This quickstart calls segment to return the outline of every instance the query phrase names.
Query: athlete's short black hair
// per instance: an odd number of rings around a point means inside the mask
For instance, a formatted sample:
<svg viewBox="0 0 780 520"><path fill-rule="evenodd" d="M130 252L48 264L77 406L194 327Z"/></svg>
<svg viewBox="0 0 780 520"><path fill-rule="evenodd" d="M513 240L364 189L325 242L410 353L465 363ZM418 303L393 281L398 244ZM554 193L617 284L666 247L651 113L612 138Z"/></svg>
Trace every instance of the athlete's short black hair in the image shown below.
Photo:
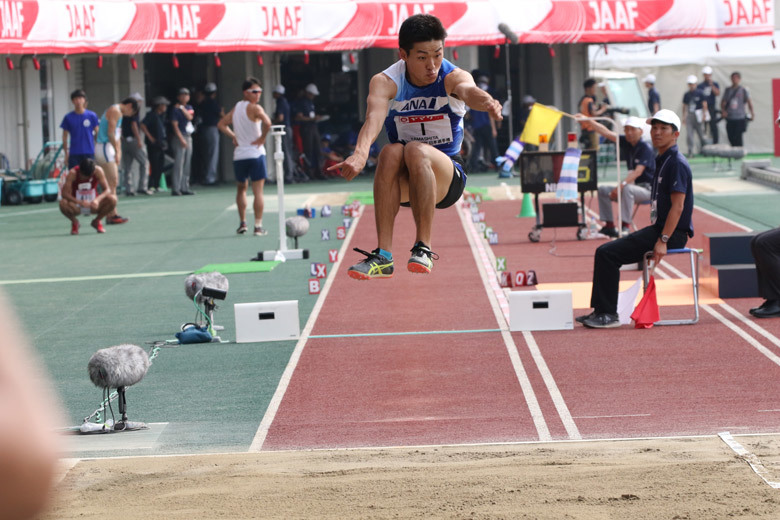
<svg viewBox="0 0 780 520"><path fill-rule="evenodd" d="M597 83L595 79L591 78L587 78L583 84L584 89L587 89L593 86Z"/></svg>
<svg viewBox="0 0 780 520"><path fill-rule="evenodd" d="M429 14L416 14L407 18L402 24L399 30L399 48L409 53L415 43L441 40L443 43L447 36L447 32L438 18Z"/></svg>
<svg viewBox="0 0 780 520"><path fill-rule="evenodd" d="M133 97L129 97L124 99L121 103L121 104L126 105L130 104L133 110L133 114L137 113L139 109L138 105L138 101L134 98Z"/></svg>
<svg viewBox="0 0 780 520"><path fill-rule="evenodd" d="M258 85L256 86L262 87L260 80L254 77L247 77L242 84L242 91L250 89L253 85Z"/></svg>
<svg viewBox="0 0 780 520"><path fill-rule="evenodd" d="M87 97L86 92L82 89L77 89L72 92L70 97L71 99L72 100L78 97L82 97L86 99Z"/></svg>
<svg viewBox="0 0 780 520"><path fill-rule="evenodd" d="M91 176L95 169L95 163L93 159L88 157L85 157L80 160L79 165L79 173L85 176Z"/></svg>

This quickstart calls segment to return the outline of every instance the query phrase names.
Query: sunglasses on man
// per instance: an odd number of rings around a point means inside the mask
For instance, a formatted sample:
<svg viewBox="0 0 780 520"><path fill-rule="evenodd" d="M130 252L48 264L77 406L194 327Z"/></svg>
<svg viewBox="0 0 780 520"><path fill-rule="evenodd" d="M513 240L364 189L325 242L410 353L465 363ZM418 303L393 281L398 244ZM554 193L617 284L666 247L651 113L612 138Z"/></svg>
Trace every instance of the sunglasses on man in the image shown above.
<svg viewBox="0 0 780 520"><path fill-rule="evenodd" d="M260 88L256 89L247 89L247 92L255 94L261 93L262 91L262 89Z"/></svg>

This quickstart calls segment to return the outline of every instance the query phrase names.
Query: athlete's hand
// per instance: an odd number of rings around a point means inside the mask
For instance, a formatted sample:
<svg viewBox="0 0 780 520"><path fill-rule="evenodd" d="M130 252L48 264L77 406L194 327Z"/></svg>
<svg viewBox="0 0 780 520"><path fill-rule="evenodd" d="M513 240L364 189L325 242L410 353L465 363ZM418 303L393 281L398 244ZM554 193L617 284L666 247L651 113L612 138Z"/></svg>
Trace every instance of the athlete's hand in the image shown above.
<svg viewBox="0 0 780 520"><path fill-rule="evenodd" d="M365 166L366 162L366 159L356 153L355 153L343 161L328 168L327 171L332 171L337 170L348 182L358 176Z"/></svg>
<svg viewBox="0 0 780 520"><path fill-rule="evenodd" d="M502 110L502 106L500 102L495 99L491 99L487 106L485 111L487 111L492 119L498 121L502 121L503 119Z"/></svg>

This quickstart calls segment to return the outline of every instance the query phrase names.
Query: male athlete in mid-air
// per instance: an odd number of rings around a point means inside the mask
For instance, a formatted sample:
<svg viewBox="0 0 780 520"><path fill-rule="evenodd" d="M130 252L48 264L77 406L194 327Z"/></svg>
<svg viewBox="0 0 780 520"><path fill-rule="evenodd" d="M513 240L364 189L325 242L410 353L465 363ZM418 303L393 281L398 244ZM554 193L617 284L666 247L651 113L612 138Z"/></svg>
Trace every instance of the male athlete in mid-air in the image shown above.
<svg viewBox="0 0 780 520"><path fill-rule="evenodd" d="M411 206L416 226L416 239L406 268L412 273L429 273L437 256L431 249L432 222L435 208L448 208L460 198L466 183L466 175L459 156L463 134L462 119L468 107L489 113L492 119L501 120L501 104L485 91L477 87L471 75L443 58L444 42L447 34L439 19L432 15L420 14L406 18L399 30L400 60L370 80L366 118L359 134L354 154L328 169L340 169L343 177L350 181L359 174L365 165L371 145L377 137L384 123L390 143L380 153L374 181L374 198L378 246L371 253L355 248L367 258L349 268L348 275L359 280L391 277L394 271L392 249L394 221L400 206Z"/></svg>

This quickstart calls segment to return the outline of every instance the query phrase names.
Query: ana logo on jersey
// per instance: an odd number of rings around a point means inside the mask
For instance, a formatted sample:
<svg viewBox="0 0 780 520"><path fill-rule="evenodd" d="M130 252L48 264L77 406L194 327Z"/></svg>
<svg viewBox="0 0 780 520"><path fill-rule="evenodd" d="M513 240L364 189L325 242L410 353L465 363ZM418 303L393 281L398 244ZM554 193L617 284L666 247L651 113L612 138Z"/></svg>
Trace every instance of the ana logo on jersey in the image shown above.
<svg viewBox="0 0 780 520"><path fill-rule="evenodd" d="M405 111L418 110L432 110L437 108L437 97L432 97L430 98L415 98L408 100L405 105L398 110L401 112Z"/></svg>
<svg viewBox="0 0 780 520"><path fill-rule="evenodd" d="M91 126L91 123L89 119L84 119L82 125L83 123L83 126L88 128L89 127Z"/></svg>

